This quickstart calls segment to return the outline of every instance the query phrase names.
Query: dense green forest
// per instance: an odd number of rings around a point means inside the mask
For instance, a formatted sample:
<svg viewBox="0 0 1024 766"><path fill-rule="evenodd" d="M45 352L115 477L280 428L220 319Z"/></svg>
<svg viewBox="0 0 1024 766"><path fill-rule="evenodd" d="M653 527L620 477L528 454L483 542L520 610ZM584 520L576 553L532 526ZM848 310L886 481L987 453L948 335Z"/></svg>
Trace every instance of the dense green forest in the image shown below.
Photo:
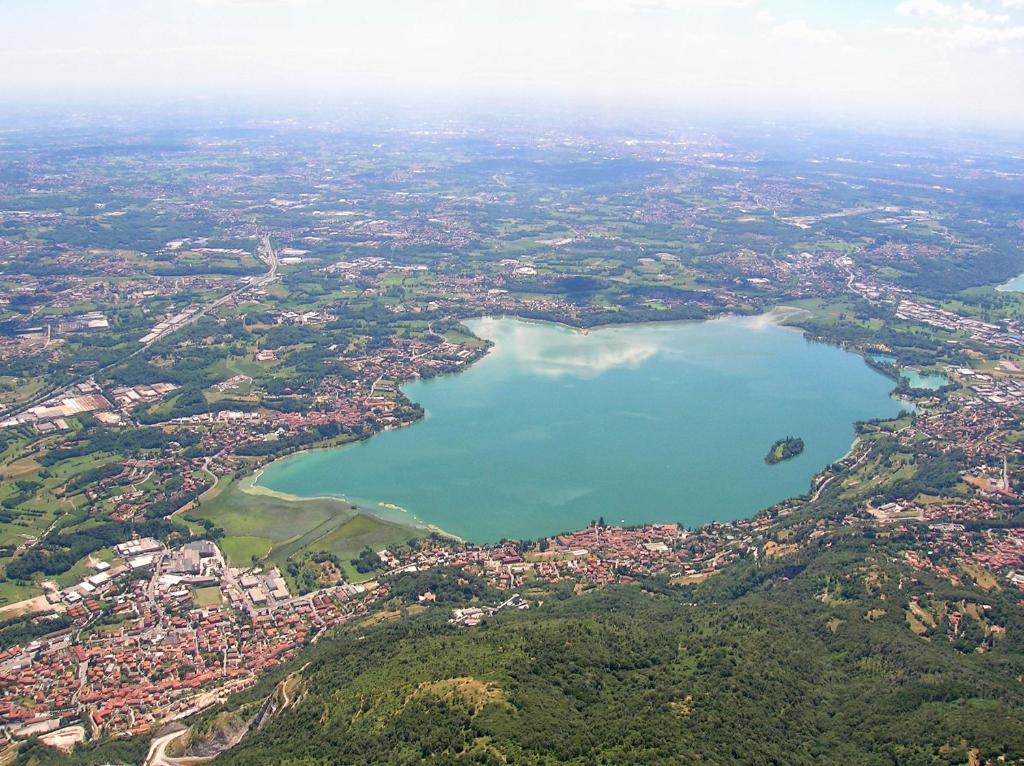
<svg viewBox="0 0 1024 766"><path fill-rule="evenodd" d="M804 443L803 438L788 436L774 442L767 454L765 458L765 462L770 465L776 464L800 455L804 449Z"/></svg>
<svg viewBox="0 0 1024 766"><path fill-rule="evenodd" d="M90 557L138 534L176 544L194 535L221 541L226 552L266 542L262 568L281 567L296 593L311 593L347 573L379 579L387 593L326 634L294 633L297 656L260 671L252 686L186 719L194 757L224 719L240 732L262 709L273 711L217 764L301 766L347 764L968 764L1024 763L1024 610L1007 573L1020 565L981 568L988 543L1024 525L1024 500L980 495L964 474L991 476L1004 459L1020 490L1022 426L1016 396L994 400L947 366L972 366L1002 386L1019 383L1024 294L992 288L1024 270L1020 147L1011 142L892 136L735 122L724 130L662 125L645 114L643 130L555 123L537 132L500 114L474 128L390 119L382 144L372 120L334 123L326 112L310 121L154 127L96 124L81 116L35 135L16 118L0 142L1 335L6 348L0 402L5 413L42 402L67 384L91 380L113 401L116 387L173 383L167 395L118 408L127 425L110 427L85 414L57 433L28 422L0 433L0 523L4 528L1 605L80 578ZM778 317L818 339L856 352L890 379L909 410L896 421L859 422L852 452L815 479L806 496L768 509L768 517L673 542L673 577L634 580L656 552L645 545L634 557L569 558L550 540L509 544L528 560L543 552L570 566L519 590L530 610L502 609L471 628L450 623L453 607L498 605L512 594L493 587L507 557L489 558L489 581L454 565L398 574L354 506L333 520L290 523L289 504L228 485L271 459L308 448L347 444L426 414L401 392L405 381L460 371L489 346L460 322L471 317L512 315L589 328L610 324L752 315L784 306ZM153 618L154 590L99 593L100 610L87 621L57 613L0 619L0 650L64 629L75 643L111 651L65 671L107 694L139 678L164 678L164 667L136 674L163 641L196 640L196 670L228 666L227 650L205 640L197 598ZM166 723L131 739L119 738L147 717L93 727L87 693L69 692L63 723L84 723L90 739L68 756L33 739L4 751L0 766L140 764ZM49 669L8 697L14 705L63 714ZM919 321L900 307L907 300L995 326L998 344L962 322ZM936 391L911 389L907 370L951 373ZM772 464L800 454L804 441L786 436L764 458ZM169 422L228 410L258 413L252 420ZM189 517L164 518L202 497L213 474L225 480ZM151 344L139 340L185 310L191 319ZM889 525L869 513L892 501L908 509ZM240 608L240 642L262 634ZM108 326L86 330L76 319L96 310ZM138 598L139 623L113 609ZM611 577L633 583L594 588Z"/></svg>
<svg viewBox="0 0 1024 766"><path fill-rule="evenodd" d="M857 537L794 561L741 562L699 587L683 589L656 582L596 590L577 597L555 590L528 612L501 612L473 630L452 627L444 608L373 625L357 624L319 646L304 673L299 702L215 762L233 765L518 763L523 764L965 764L972 756L1024 758L1024 692L1016 680L1022 672L1019 610L993 599L987 619L1008 628L1008 635L993 642L980 627L951 639L939 625L932 636L919 636L909 629L906 612L912 598L925 605L970 603L978 594L940 581L911 580L886 552ZM413 603L416 589L438 585L408 581L395 602Z"/></svg>

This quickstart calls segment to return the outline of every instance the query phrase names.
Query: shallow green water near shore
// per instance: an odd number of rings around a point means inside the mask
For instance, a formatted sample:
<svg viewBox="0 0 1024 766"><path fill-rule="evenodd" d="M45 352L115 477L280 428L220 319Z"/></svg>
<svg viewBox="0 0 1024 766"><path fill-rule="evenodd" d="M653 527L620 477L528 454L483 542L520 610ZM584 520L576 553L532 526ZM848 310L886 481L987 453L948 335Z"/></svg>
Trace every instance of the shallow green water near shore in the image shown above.
<svg viewBox="0 0 1024 766"><path fill-rule="evenodd" d="M949 380L946 375L939 373L923 373L919 371L910 369L903 369L900 374L908 380L909 385L913 388L925 390L937 390L949 384Z"/></svg>
<svg viewBox="0 0 1024 766"><path fill-rule="evenodd" d="M336 495L366 506L397 505L424 521L471 541L535 537L581 527L602 516L608 524L677 521L691 527L708 521L741 519L784 498L805 492L813 475L848 451L853 438L853 421L895 415L903 405L889 396L893 381L868 367L860 357L826 345L809 343L799 333L758 318L602 328L585 335L563 327L505 319L478 319L466 324L496 345L485 358L461 374L405 386L408 396L426 407L427 419L409 428L384 433L356 446L300 454L274 463L260 476L260 486L301 496ZM764 463L765 452L776 439L788 435L803 437L806 449L799 457L770 467Z"/></svg>
<svg viewBox="0 0 1024 766"><path fill-rule="evenodd" d="M999 291L1008 292L1024 292L1024 274L1020 274L1004 283L997 286L995 289Z"/></svg>

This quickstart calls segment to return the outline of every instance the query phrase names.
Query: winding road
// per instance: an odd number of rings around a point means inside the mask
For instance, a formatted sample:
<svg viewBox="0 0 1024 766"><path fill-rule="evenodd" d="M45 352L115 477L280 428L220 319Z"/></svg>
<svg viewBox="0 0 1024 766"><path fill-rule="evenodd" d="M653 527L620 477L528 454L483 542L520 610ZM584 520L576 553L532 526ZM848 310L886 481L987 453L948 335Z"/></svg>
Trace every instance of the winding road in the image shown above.
<svg viewBox="0 0 1024 766"><path fill-rule="evenodd" d="M150 747L144 762L144 766L174 766L167 759L165 754L168 745L172 742L188 733L189 729L187 728L156 738L151 742Z"/></svg>

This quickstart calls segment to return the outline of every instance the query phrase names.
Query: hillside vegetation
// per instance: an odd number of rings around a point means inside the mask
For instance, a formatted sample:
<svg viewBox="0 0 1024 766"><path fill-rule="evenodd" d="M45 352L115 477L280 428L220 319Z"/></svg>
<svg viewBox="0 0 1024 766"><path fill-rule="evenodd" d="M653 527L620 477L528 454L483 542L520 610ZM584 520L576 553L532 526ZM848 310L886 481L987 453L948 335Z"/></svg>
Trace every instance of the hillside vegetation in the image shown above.
<svg viewBox="0 0 1024 766"><path fill-rule="evenodd" d="M1024 691L1015 679L1022 673L1019 613L1003 593L985 594L985 605L978 605L980 591L912 579L903 567L856 538L835 547L768 564L743 561L694 590L652 584L594 590L577 598L553 591L538 609L496 615L474 630L450 627L440 606L405 618L355 626L317 647L314 660L304 672L304 697L215 763L232 765L512 763L527 764L964 764L1003 755L1013 760L1024 758ZM953 606L977 617L970 631L948 634L940 618ZM403 589L406 600L413 600L414 587Z"/></svg>

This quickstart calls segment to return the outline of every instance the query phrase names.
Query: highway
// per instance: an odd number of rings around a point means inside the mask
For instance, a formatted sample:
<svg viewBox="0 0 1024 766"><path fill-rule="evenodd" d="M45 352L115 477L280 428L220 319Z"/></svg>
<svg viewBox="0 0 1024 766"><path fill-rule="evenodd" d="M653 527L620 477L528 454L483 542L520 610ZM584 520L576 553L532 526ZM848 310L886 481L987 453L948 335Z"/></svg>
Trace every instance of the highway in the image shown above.
<svg viewBox="0 0 1024 766"><path fill-rule="evenodd" d="M272 245L269 234L262 234L259 250L260 256L266 263L269 269L263 276L244 282L221 297L207 304L190 306L182 311L192 312L187 319L168 328L144 344L117 360L78 377L66 384L37 394L18 407L7 412L0 412L6 418L22 416L30 409L51 399L63 395L79 384L121 364L130 359L145 352L154 344L164 339L178 330L193 323L251 288L261 288L276 279L279 262L278 256Z"/></svg>
<svg viewBox="0 0 1024 766"><path fill-rule="evenodd" d="M262 287L273 281L276 277L279 264L279 260L270 240L269 234L263 234L259 250L261 258L268 264L268 270L265 275L247 282L214 301L204 305L190 315L187 319L168 328L146 343L138 350L132 354L128 358L151 346L181 328L189 325L228 302L242 293L249 289ZM190 307L186 311L194 309Z"/></svg>

